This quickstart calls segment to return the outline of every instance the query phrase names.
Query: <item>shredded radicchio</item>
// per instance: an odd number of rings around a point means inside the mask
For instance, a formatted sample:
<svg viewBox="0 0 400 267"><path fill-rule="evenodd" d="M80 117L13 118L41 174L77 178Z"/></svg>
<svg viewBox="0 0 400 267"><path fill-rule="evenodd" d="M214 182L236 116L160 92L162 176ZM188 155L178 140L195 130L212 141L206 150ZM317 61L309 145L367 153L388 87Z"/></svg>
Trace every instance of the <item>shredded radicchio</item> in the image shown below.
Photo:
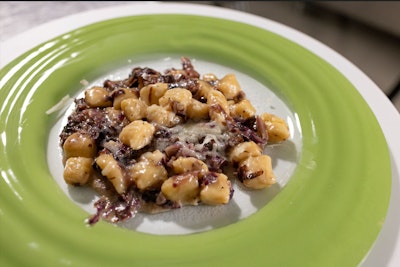
<svg viewBox="0 0 400 267"><path fill-rule="evenodd" d="M88 219L88 224L92 225L96 223L101 219L114 223L126 220L133 217L137 213L140 208L140 202L138 198L133 195L132 191L127 194L122 194L118 196L118 198L112 201L105 196L101 196L94 204L97 212Z"/></svg>

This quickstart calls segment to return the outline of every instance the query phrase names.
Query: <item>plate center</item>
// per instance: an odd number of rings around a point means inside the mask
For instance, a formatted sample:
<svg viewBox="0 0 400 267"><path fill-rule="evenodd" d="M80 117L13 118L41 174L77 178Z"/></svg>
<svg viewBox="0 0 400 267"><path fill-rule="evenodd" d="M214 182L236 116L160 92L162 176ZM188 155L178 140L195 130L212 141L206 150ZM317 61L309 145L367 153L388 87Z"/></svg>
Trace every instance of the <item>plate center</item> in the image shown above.
<svg viewBox="0 0 400 267"><path fill-rule="evenodd" d="M277 179L277 183L269 188L261 190L250 190L245 188L233 178L234 195L229 204L221 206L208 206L204 205L194 206L185 206L179 209L156 214L150 214L138 213L133 219L117 224L122 227L141 232L162 235L172 235L187 234L206 231L225 226L250 216L268 204L281 190L289 181L298 163L302 143L300 126L295 113L291 111L287 104L270 89L253 78L233 68L195 58L190 58L194 67L200 74L212 73L221 78L229 73L234 73L247 97L256 109L257 115L266 112L274 114L286 120L290 129L290 139L278 145L267 145L264 152L270 156L272 160L273 169ZM67 120L68 116L74 107L74 103L70 101L65 107L62 115L52 128L49 136L47 156L50 171L55 180L68 197L80 207L89 213L88 216L95 213L94 202L99 198L93 189L85 187L73 187L66 184L63 178L62 149L59 145L59 135ZM91 81L75 95L71 99L82 95L84 89L97 85L101 86L106 79L117 80L126 78L134 67L148 67L162 72L168 68L181 68L180 56L165 56L161 58L146 60L128 59L126 64ZM82 87L77 84L77 88Z"/></svg>

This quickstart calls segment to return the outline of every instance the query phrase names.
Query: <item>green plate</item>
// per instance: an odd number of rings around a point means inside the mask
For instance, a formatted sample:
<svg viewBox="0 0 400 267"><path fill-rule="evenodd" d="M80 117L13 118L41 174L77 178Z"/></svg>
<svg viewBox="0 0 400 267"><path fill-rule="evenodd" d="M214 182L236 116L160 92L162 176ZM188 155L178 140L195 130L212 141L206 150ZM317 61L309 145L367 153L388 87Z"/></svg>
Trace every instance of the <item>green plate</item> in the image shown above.
<svg viewBox="0 0 400 267"><path fill-rule="evenodd" d="M374 115L358 92L340 72L308 50L278 35L247 24L209 17L182 15L142 15L108 20L83 27L44 43L20 56L1 70L0 151L0 232L0 266L94 266L286 266L357 266L370 250L384 222L390 197L391 183L389 152L382 132ZM154 59L158 55L183 55L230 67L251 77L272 90L288 105L298 121L302 145L297 165L289 181L277 195L256 213L229 225L201 233L177 235L155 235L126 229L101 222L94 227L88 227L83 223L88 214L67 197L57 184L49 171L46 158L49 131L57 120L56 114L46 115L46 111L67 94L73 95L83 88L77 86L82 79L92 80L125 64L127 59Z"/></svg>

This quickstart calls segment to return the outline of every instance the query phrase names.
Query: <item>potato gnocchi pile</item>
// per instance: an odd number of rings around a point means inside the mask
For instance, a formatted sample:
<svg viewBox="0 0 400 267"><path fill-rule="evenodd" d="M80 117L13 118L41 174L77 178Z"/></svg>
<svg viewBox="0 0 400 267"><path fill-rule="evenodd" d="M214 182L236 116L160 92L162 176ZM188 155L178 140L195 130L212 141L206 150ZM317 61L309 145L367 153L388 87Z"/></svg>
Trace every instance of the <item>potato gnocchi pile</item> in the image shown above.
<svg viewBox="0 0 400 267"><path fill-rule="evenodd" d="M234 193L231 180L236 178L248 189L264 189L277 182L271 164L271 157L262 153L266 144L283 142L290 137L288 125L283 119L268 113L256 114L256 110L244 93L235 75L231 73L219 78L211 73L200 76L187 57L181 57L181 69L170 68L162 73L154 69L137 67L133 69L127 78L122 80L105 80L102 86L94 86L85 90L83 96L75 99L75 106L60 134L60 144L63 150L64 181L71 186L90 186L100 195L95 204L97 212L88 218L88 224L94 224L100 220L116 223L132 218L138 212L155 213L178 208L187 205L223 205L229 203ZM227 177L227 169L232 170L234 177Z"/></svg>

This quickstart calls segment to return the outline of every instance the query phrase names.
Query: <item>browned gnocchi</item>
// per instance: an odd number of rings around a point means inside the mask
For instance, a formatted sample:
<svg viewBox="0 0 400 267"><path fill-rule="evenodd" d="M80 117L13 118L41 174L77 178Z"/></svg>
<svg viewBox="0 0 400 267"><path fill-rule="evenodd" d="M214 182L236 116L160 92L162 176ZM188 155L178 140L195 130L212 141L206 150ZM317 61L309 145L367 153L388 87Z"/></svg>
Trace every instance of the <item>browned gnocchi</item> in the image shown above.
<svg viewBox="0 0 400 267"><path fill-rule="evenodd" d="M182 57L182 69L167 69L163 73L150 68L133 68L128 78L121 80L107 80L84 91L83 97L75 99L75 108L60 133L60 144L63 150L64 162L64 181L71 186L91 186L99 195L99 199L95 204L98 212L88 218L88 223L93 224L102 219L111 222L118 222L131 218L138 212L154 213L179 208L188 205L227 205L234 195L234 181L251 190L258 190L267 188L276 183L276 177L272 167L271 158L263 152L268 143L280 143L290 138L289 128L285 120L273 114L265 113L258 115L255 108L244 92L235 74L229 73L219 78L214 73L207 73L202 76L196 71L188 58Z"/></svg>

